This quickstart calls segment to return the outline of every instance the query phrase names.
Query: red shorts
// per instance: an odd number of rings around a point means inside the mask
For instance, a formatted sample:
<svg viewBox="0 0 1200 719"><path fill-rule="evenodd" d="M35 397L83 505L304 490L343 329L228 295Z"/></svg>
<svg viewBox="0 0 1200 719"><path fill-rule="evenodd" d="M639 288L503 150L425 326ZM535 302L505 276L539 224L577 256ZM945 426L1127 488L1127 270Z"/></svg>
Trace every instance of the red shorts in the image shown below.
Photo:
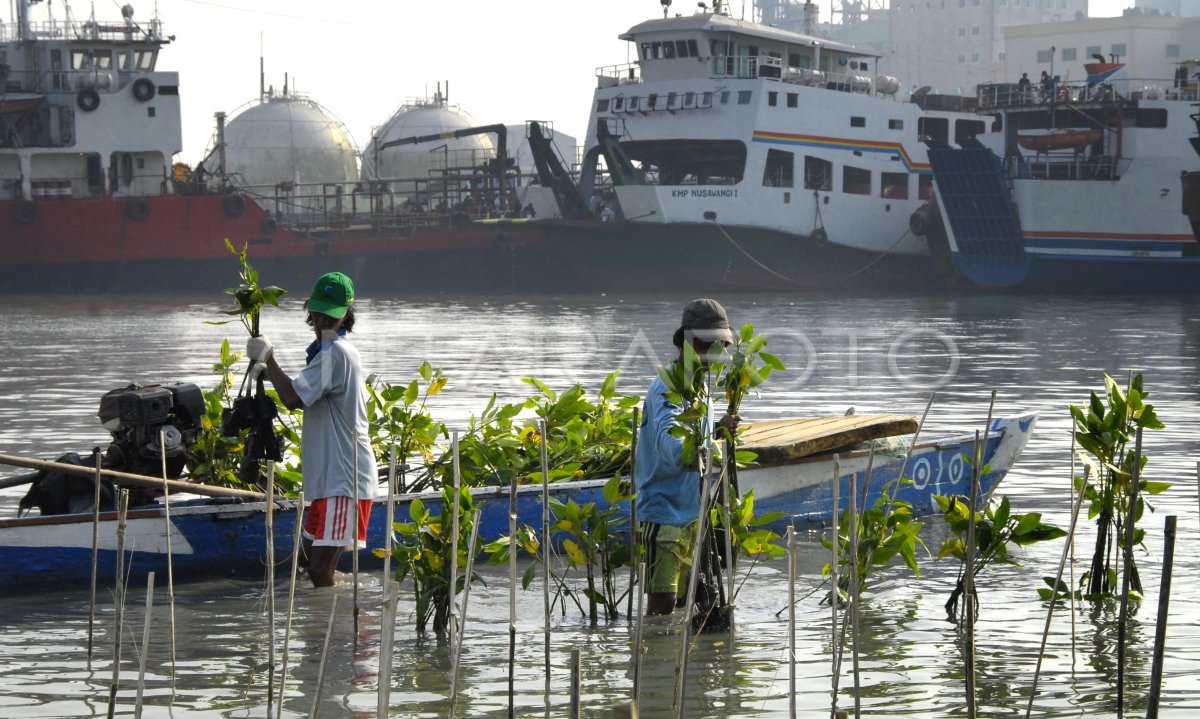
<svg viewBox="0 0 1200 719"><path fill-rule="evenodd" d="M332 546L347 547L353 545L354 519L349 510L353 502L352 498L339 496L314 500L309 507L303 529L305 538L311 540L314 546ZM372 501L367 499L358 501L358 548L365 548L368 524Z"/></svg>

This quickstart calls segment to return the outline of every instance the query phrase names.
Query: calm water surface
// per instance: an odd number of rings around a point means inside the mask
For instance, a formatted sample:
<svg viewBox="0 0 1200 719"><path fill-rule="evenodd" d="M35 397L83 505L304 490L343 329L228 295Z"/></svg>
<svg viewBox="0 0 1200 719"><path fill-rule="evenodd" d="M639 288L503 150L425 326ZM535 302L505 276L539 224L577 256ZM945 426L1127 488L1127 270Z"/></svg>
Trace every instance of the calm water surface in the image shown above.
<svg viewBox="0 0 1200 719"><path fill-rule="evenodd" d="M1161 715L1184 717L1200 714L1200 559L1196 472L1200 425L1200 301L1191 299L877 298L734 296L723 298L735 324L752 321L791 369L745 405L751 420L819 413L921 412L932 388L938 392L926 429L930 434L983 427L991 389L998 391L996 414L1039 411L1042 418L1024 456L1001 487L1019 511L1039 511L1061 527L1069 522L1070 424L1066 408L1102 386L1102 371L1121 378L1140 369L1166 430L1146 435L1150 477L1176 484L1153 501L1145 550L1137 557L1148 597L1131 617L1126 715L1144 714L1161 573L1163 517L1179 517ZM433 405L434 414L459 427L495 393L508 402L529 394L519 378L534 375L556 388L579 382L593 391L608 371L620 368L622 392L641 394L657 363L671 356L670 336L686 297L596 297L535 300L363 299L356 341L370 370L392 382L408 382L423 359L445 368L451 384ZM186 380L208 387L222 337L242 338L240 325L210 326L225 304L217 298L21 298L5 303L10 340L0 367L0 451L47 458L107 442L94 416L101 394L126 384ZM177 664L172 686L164 594L159 588L146 688L145 717L265 717L267 639L263 582L184 583L176 588ZM860 680L864 716L963 717L961 648L943 610L958 567L925 557L919 580L896 570L876 585L863 603ZM113 640L111 594L102 594L98 659L87 667L87 591L61 591L32 597L0 594L0 715L7 717L104 716ZM752 567L737 599L737 636L700 639L691 658L687 717L787 717L786 570L782 561ZM1020 555L1023 568L996 567L983 577L976 645L980 717L1024 716L1046 613L1035 591L1055 571L1062 543L1034 546ZM1034 710L1041 717L1115 717L1117 607L1104 605L1056 613ZM607 706L629 697L632 629L626 621L591 631L577 614L554 612L550 712L566 717L571 648L582 651L584 715L607 716ZM378 660L380 578L364 578L359 629L355 636L349 589L340 590L321 716L375 716ZM504 573L484 567L489 582L472 590L458 716L507 715L508 587ZM797 672L800 715L828 715L831 682L828 609L818 605L822 552L816 534L802 536ZM410 593L402 603L393 670L392 717L439 717L447 714L449 652L414 636ZM333 592L300 590L284 716L309 716ZM541 594L536 584L519 597L516 691L517 715L545 715ZM662 620L647 624L642 715L670 717L678 627ZM128 597L119 714L132 715L145 590L135 586ZM298 304L292 301L263 320L287 367L299 368L309 333ZM0 492L0 516L13 516L19 490ZM854 706L850 672L842 678L841 707ZM1083 526L1079 555L1087 555L1094 533ZM931 522L928 541L935 552L940 528Z"/></svg>

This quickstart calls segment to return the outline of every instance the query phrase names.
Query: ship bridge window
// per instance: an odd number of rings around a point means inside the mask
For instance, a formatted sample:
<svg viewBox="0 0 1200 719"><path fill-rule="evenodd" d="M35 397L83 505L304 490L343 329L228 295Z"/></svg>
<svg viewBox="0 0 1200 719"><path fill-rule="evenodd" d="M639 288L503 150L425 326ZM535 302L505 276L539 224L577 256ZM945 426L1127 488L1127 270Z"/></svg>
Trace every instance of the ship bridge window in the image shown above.
<svg viewBox="0 0 1200 719"><path fill-rule="evenodd" d="M893 173L885 172L881 174L881 197L892 199L908 199L908 173Z"/></svg>
<svg viewBox="0 0 1200 719"><path fill-rule="evenodd" d="M918 136L923 140L931 140L949 143L949 122L947 118L929 117L918 118Z"/></svg>
<svg viewBox="0 0 1200 719"><path fill-rule="evenodd" d="M794 153L769 148L764 169L763 187L779 187L790 188L794 186Z"/></svg>
<svg viewBox="0 0 1200 719"><path fill-rule="evenodd" d="M91 55L89 51L83 50L71 50L71 66L73 70L77 70L90 69L91 65Z"/></svg>
<svg viewBox="0 0 1200 719"><path fill-rule="evenodd" d="M985 133L986 129L985 121L979 120L957 120L955 124L955 134L957 143L961 143L965 140L973 139L979 135Z"/></svg>
<svg viewBox="0 0 1200 719"><path fill-rule="evenodd" d="M152 50L140 50L135 52L136 64L136 69L144 71L149 71L154 69L156 56L156 51Z"/></svg>
<svg viewBox="0 0 1200 719"><path fill-rule="evenodd" d="M1138 108L1136 116L1136 126L1140 128L1163 128L1167 127L1167 109L1158 109Z"/></svg>
<svg viewBox="0 0 1200 719"><path fill-rule="evenodd" d="M746 105L750 104L752 97L752 91L745 90L738 92L738 105Z"/></svg>
<svg viewBox="0 0 1200 719"><path fill-rule="evenodd" d="M605 98L597 100L597 106L596 110L598 113L607 112L609 107L609 99Z"/></svg>
<svg viewBox="0 0 1200 719"><path fill-rule="evenodd" d="M871 172L865 169L846 166L843 169L843 192L848 194L865 195L869 195L871 188Z"/></svg>
<svg viewBox="0 0 1200 719"><path fill-rule="evenodd" d="M111 51L102 51L98 50L92 52L93 63L94 67L101 69L112 69L113 65L113 59Z"/></svg>
<svg viewBox="0 0 1200 719"><path fill-rule="evenodd" d="M117 60L118 64L118 69L123 72L127 72L130 71L132 61L131 54L127 52L122 52L118 54Z"/></svg>
<svg viewBox="0 0 1200 719"><path fill-rule="evenodd" d="M674 59L676 56L676 47L674 42L669 41L662 43L662 56L666 59Z"/></svg>
<svg viewBox="0 0 1200 719"><path fill-rule="evenodd" d="M747 153L745 144L741 141L719 140L673 140L669 141L636 141L622 142L620 146L632 162L640 166L647 175L657 175L659 185L730 185L739 183L743 177Z"/></svg>
<svg viewBox="0 0 1200 719"><path fill-rule="evenodd" d="M833 167L830 161L811 156L806 156L804 166L804 183L805 189L832 191L832 183Z"/></svg>

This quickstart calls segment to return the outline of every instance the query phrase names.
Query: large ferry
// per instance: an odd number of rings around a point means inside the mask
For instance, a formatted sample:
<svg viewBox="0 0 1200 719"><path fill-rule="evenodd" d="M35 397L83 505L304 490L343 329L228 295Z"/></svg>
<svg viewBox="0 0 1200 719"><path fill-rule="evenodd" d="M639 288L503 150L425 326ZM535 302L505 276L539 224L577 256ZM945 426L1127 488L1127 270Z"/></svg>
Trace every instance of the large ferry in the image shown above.
<svg viewBox="0 0 1200 719"><path fill-rule="evenodd" d="M965 111L962 97L914 95L920 103L897 100L898 79L877 73L879 58L843 44L729 17L718 2L694 15L669 17L665 1L663 18L640 23L619 36L633 45L636 62L599 68L579 182L572 186L548 157L541 183L526 193L553 245L574 260L578 270L615 286L793 290L828 287L927 289L932 282L928 242L910 231L909 218L932 194L932 177L924 140L963 143L990 131L989 120Z"/></svg>
<svg viewBox="0 0 1200 719"><path fill-rule="evenodd" d="M29 0L17 0L15 22L0 25L0 265L5 275L0 291L82 291L166 289L208 289L228 283L235 267L224 242L250 246L254 262L277 285L303 284L332 267L353 273L365 291L376 288L509 290L518 279L510 269L523 247L539 245L542 237L517 217L513 171L503 152L467 167L440 167L437 177L318 186L309 198L297 198L301 191L286 181L270 188L246 188L222 172L194 172L173 163L182 145L179 73L159 69L160 55L170 41L157 17L139 23L127 4L116 22L73 19L69 5L55 5L63 19L32 20Z"/></svg>
<svg viewBox="0 0 1200 719"><path fill-rule="evenodd" d="M1088 63L1088 80L1034 90L1015 84L979 85L978 108L1002 125L1003 131L957 147L935 142L930 150L937 200L912 218L915 229L928 236L935 255L945 258L950 279L960 285L1045 292L1137 293L1193 293L1200 290L1200 168L1196 87L1185 80L1194 76L1195 62L1183 63L1177 80L1113 79L1120 63Z"/></svg>

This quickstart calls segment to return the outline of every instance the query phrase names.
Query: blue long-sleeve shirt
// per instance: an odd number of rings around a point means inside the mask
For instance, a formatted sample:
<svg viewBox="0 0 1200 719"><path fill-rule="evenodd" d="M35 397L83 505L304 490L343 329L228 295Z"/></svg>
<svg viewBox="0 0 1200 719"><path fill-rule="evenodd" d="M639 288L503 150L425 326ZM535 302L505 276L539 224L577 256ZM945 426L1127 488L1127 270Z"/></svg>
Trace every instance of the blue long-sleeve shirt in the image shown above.
<svg viewBox="0 0 1200 719"><path fill-rule="evenodd" d="M674 419L684 408L667 401L667 389L661 378L655 377L645 397L636 456L636 472L635 483L637 491L636 507L639 520L682 527L695 520L699 511L699 473L683 466L681 462L683 440L670 434Z"/></svg>

